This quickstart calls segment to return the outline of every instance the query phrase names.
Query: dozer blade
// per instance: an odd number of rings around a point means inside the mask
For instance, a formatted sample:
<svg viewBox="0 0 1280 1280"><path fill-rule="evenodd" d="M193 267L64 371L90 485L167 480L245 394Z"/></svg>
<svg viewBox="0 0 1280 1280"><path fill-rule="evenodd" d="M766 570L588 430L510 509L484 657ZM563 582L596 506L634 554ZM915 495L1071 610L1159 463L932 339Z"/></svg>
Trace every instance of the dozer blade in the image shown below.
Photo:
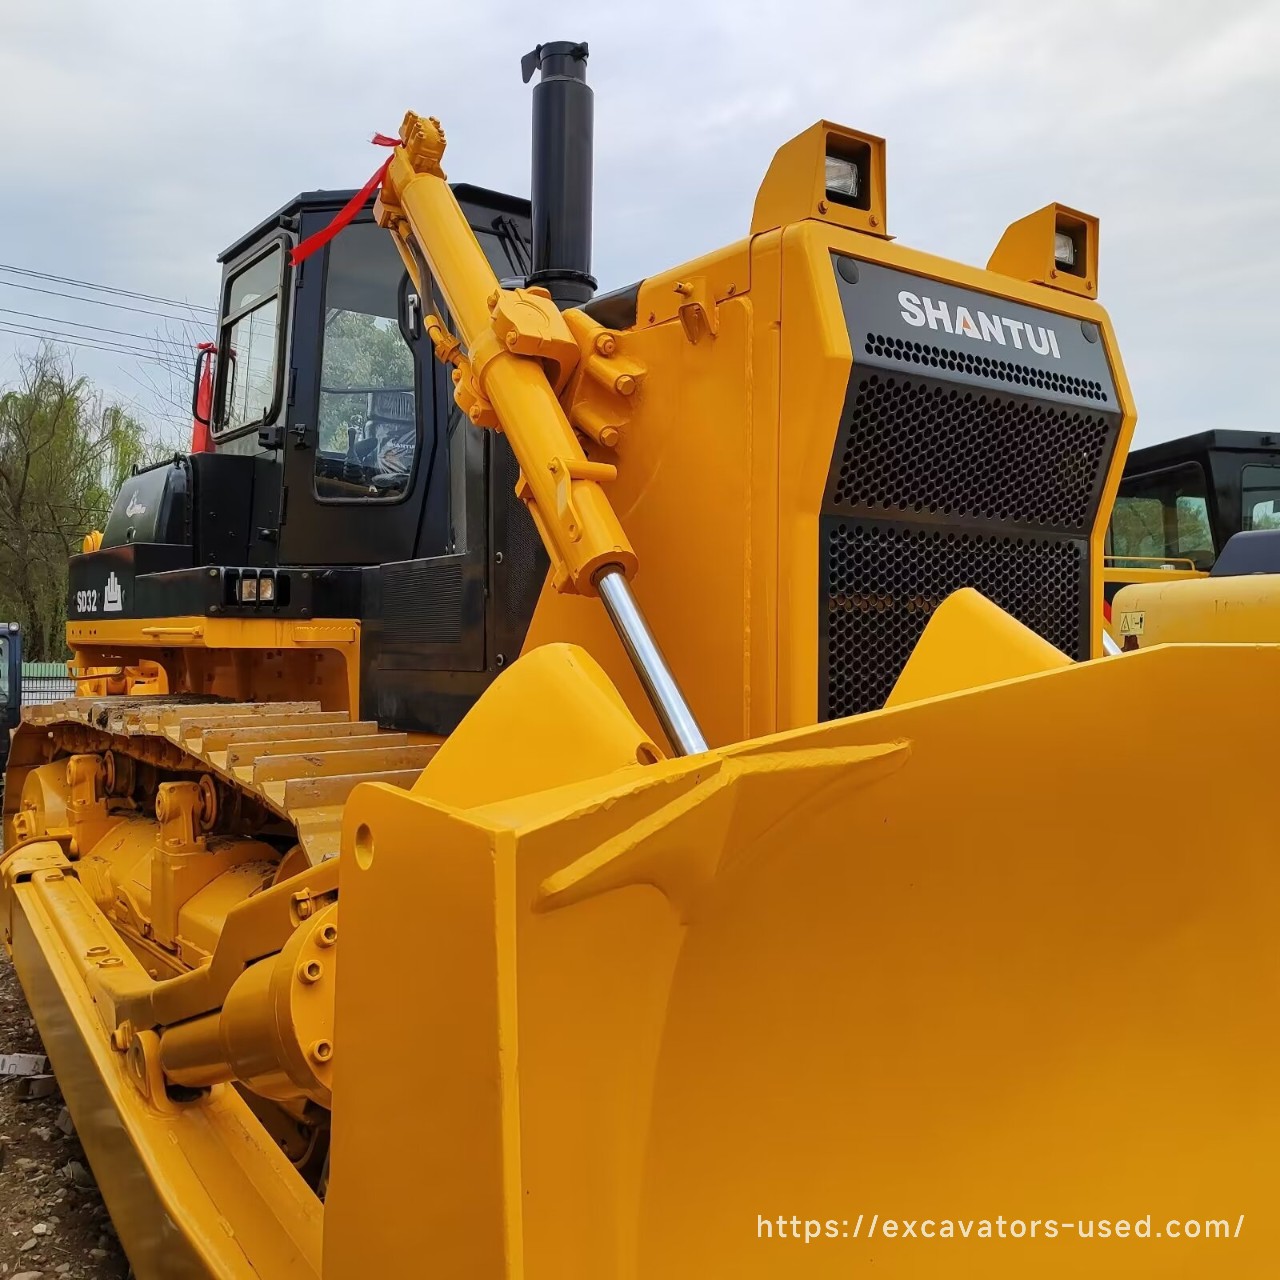
<svg viewBox="0 0 1280 1280"><path fill-rule="evenodd" d="M642 737L588 658L563 648L524 657L486 695L409 792L372 784L356 789L345 811L332 1177L325 1209L324 1274L565 1278L943 1276L1273 1276L1280 1261L1274 1168L1280 1137L1280 876L1274 810L1275 761L1256 737L1259 691L1280 689L1280 649L1170 647L1042 672L687 758L644 765Z"/></svg>

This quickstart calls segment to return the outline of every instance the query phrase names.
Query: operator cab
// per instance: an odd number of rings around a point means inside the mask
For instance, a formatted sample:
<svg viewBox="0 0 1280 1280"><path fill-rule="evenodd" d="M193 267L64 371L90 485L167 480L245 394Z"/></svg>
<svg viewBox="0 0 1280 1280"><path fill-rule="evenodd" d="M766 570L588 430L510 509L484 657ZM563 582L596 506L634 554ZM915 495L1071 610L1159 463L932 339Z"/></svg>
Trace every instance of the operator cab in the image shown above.
<svg viewBox="0 0 1280 1280"><path fill-rule="evenodd" d="M514 491L519 472L504 436L471 428L454 403L451 371L437 360L422 327L424 314L436 309L448 323L438 289L426 303L418 297L390 236L373 221L372 200L320 250L293 267L289 250L331 223L354 193L319 191L302 194L236 241L219 259L222 267L208 452L179 456L134 475L117 494L100 546L72 560L68 618L74 621L218 614L235 617L358 618L361 624L361 716L395 728L447 733L522 643L547 567L545 553ZM523 283L532 270L530 202L478 187L455 185L454 193L500 281Z"/></svg>

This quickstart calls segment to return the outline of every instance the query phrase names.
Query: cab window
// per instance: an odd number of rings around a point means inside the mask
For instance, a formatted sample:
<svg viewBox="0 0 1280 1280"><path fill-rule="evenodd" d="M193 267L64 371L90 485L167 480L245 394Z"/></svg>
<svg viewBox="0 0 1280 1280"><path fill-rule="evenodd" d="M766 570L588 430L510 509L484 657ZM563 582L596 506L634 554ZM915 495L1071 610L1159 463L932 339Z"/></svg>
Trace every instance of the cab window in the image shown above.
<svg viewBox="0 0 1280 1280"><path fill-rule="evenodd" d="M405 497L411 487L419 446L413 354L403 337L397 320L404 267L391 237L373 222L352 225L331 242L326 276L318 417L319 446L316 453L315 494L322 501L389 502Z"/></svg>
<svg viewBox="0 0 1280 1280"><path fill-rule="evenodd" d="M219 435L231 434L268 419L278 403L279 390L281 284L284 258L282 245L278 243L229 278L226 288L220 345L221 361L222 408L214 432Z"/></svg>
<svg viewBox="0 0 1280 1280"><path fill-rule="evenodd" d="M1250 530L1280 529L1280 465L1246 465L1242 473L1242 503L1243 529Z"/></svg>
<svg viewBox="0 0 1280 1280"><path fill-rule="evenodd" d="M1112 555L1119 560L1133 560L1139 563L1127 567L1155 567L1149 562L1167 559L1191 559L1199 570L1207 570L1213 565L1215 553L1210 525L1205 474L1199 463L1189 463L1162 471L1125 478L1122 482L1111 520L1109 541Z"/></svg>

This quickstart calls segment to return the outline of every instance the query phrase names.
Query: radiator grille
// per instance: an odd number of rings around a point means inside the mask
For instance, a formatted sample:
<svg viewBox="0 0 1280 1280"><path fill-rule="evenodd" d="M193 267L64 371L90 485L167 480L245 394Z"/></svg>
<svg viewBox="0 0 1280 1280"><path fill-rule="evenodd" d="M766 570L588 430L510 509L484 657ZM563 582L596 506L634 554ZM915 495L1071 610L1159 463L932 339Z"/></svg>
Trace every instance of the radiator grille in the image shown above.
<svg viewBox="0 0 1280 1280"><path fill-rule="evenodd" d="M382 565L383 647L388 652L420 653L424 646L456 644L461 640L463 608L463 556L451 556Z"/></svg>
<svg viewBox="0 0 1280 1280"><path fill-rule="evenodd" d="M1039 306L868 262L835 258L834 273L854 361L823 491L818 523L818 715L828 719L882 708L935 609L954 591L971 586L1071 657L1088 658L1093 640L1089 544L1123 418L1109 356L1097 326L1052 309L1061 300L1046 290Z"/></svg>
<svg viewBox="0 0 1280 1280"><path fill-rule="evenodd" d="M822 521L827 611L821 668L826 673L825 718L835 718L882 707L934 609L953 591L971 585L1069 655L1081 658L1087 608L1087 539L987 534L826 517Z"/></svg>
<svg viewBox="0 0 1280 1280"><path fill-rule="evenodd" d="M924 378L865 374L857 379L856 393L840 444L839 466L831 499L836 507L859 507L887 515L908 512L958 518L976 518L1075 531L1089 527L1100 466L1109 454L1112 437L1108 415Z"/></svg>
<svg viewBox="0 0 1280 1280"><path fill-rule="evenodd" d="M863 349L866 355L1008 383L1100 402L1109 401L1109 394L1098 381L1014 361L949 350L942 347L873 333L867 336Z"/></svg>

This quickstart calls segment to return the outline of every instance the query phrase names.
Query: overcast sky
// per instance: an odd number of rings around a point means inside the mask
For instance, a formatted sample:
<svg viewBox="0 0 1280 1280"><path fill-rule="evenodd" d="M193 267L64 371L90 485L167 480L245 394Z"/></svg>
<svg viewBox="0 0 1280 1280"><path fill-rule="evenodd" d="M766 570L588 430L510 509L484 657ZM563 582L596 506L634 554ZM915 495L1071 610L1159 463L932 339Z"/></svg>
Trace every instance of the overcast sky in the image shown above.
<svg viewBox="0 0 1280 1280"><path fill-rule="evenodd" d="M905 244L982 265L1008 222L1054 199L1101 217L1100 298L1113 315L1139 408L1140 444L1210 427L1278 428L1280 249L1280 0L995 2L666 0L616 6L470 0L456 5L385 0L228 0L212 5L143 0L0 0L0 263L208 306L217 300L217 251L301 189L360 185L381 157L366 141L372 130L394 132L406 106L441 116L449 134L449 176L522 193L528 192L529 92L519 81L518 58L540 40L588 39L597 105L596 272L607 288L697 255L745 233L756 187L777 145L822 116L887 137L889 229ZM15 288L13 283L83 293L52 282L0 273L0 321L146 346L152 333L185 334L174 322ZM154 412L170 374L131 357L78 349L77 369ZM35 342L0 331L0 381L13 376L15 352Z"/></svg>

